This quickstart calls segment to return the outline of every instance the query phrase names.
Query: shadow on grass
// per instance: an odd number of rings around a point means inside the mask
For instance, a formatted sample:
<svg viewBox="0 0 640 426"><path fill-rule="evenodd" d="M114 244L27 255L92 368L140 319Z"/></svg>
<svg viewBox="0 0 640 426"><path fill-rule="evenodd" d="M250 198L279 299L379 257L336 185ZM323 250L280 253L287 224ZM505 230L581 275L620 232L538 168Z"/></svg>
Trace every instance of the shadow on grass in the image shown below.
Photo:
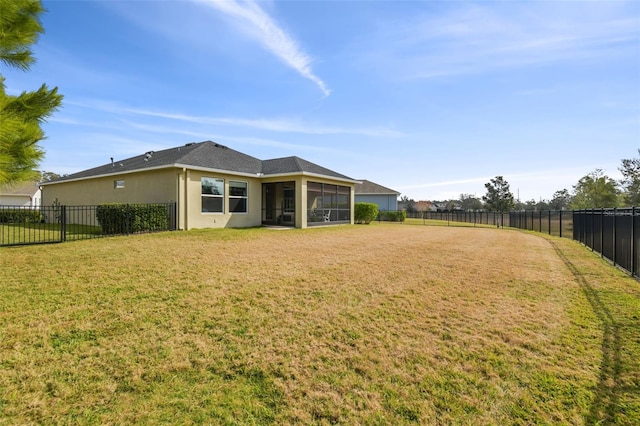
<svg viewBox="0 0 640 426"><path fill-rule="evenodd" d="M551 242L556 252L575 277L603 328L602 351L602 358L598 383L595 390L595 395L588 414L585 417L585 424L589 425L604 424L615 424L617 412L619 405L619 395L625 391L621 386L621 374L623 367L621 356L622 343L620 326L607 306L602 300L596 289L589 283L575 266L562 252L555 243Z"/></svg>

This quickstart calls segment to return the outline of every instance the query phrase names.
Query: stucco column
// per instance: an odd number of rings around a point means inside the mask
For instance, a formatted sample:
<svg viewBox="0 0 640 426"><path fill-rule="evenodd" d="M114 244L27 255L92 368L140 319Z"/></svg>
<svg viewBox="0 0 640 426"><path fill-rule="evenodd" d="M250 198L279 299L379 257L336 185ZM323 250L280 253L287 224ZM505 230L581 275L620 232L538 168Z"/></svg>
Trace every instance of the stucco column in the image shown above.
<svg viewBox="0 0 640 426"><path fill-rule="evenodd" d="M307 179L301 177L300 182L300 190L299 190L296 198L300 201L298 202L299 207L299 212L297 215L299 218L300 228L307 228ZM295 219L298 221L298 218Z"/></svg>

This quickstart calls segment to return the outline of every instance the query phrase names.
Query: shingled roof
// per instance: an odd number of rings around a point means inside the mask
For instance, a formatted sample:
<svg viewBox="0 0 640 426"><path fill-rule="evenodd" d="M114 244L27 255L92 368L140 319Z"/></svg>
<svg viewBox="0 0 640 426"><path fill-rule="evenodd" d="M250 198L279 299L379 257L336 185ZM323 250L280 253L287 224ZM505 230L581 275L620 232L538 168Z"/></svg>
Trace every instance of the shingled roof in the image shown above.
<svg viewBox="0 0 640 426"><path fill-rule="evenodd" d="M352 178L333 171L303 159L296 156L288 157L262 161L262 172L265 176L272 175L286 174L303 173L332 177L341 179L352 180Z"/></svg>
<svg viewBox="0 0 640 426"><path fill-rule="evenodd" d="M148 170L175 167L181 167L204 169L248 175L262 176L306 173L353 181L354 179L294 156L264 161L211 141L206 141L197 143L189 143L183 146L157 151L150 151L143 154L123 160L113 161L107 164L68 175L50 182L53 183Z"/></svg>
<svg viewBox="0 0 640 426"><path fill-rule="evenodd" d="M27 196L32 197L36 194L39 189L39 183L30 181L28 182L21 182L14 185L0 185L0 195L11 196Z"/></svg>
<svg viewBox="0 0 640 426"><path fill-rule="evenodd" d="M356 183L354 190L355 194L378 195L384 195L392 194L399 195L400 193L396 191L370 181L363 179L359 179L360 183Z"/></svg>

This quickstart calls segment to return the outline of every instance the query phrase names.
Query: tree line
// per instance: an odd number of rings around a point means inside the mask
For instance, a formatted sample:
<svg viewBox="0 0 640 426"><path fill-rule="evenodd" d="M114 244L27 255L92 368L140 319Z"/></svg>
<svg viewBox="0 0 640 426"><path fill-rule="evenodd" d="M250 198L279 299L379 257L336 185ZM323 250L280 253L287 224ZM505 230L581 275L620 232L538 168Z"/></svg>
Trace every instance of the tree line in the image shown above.
<svg viewBox="0 0 640 426"><path fill-rule="evenodd" d="M504 212L515 210L572 210L640 206L640 149L638 149L639 158L622 159L619 169L623 177L618 181L604 174L601 169L597 169L579 179L577 183L572 186L572 190L564 189L556 191L550 200L531 200L523 202L515 199L508 183L503 176L497 176L485 184L486 194L479 198L470 194L461 194L458 199L439 201L433 201L440 209L449 211L456 210L468 211L473 210L482 210ZM403 195L400 200L406 207L407 212L416 212L420 210L417 202Z"/></svg>

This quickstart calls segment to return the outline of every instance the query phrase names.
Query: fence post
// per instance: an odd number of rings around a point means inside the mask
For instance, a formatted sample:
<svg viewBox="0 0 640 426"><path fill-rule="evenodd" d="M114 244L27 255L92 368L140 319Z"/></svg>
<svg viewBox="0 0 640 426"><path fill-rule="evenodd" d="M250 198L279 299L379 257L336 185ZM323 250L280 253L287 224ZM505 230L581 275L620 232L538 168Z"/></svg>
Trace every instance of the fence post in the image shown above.
<svg viewBox="0 0 640 426"><path fill-rule="evenodd" d="M613 246L613 262L614 266L617 265L617 252L616 248L617 242L617 208L614 208L613 211Z"/></svg>
<svg viewBox="0 0 640 426"><path fill-rule="evenodd" d="M601 208L601 212L600 231L600 250L601 258L604 258L604 253L603 255L604 249L604 208Z"/></svg>
<svg viewBox="0 0 640 426"><path fill-rule="evenodd" d="M593 239L593 234L596 232L595 227L595 209L592 208L591 211L591 251L593 251L594 242Z"/></svg>
<svg viewBox="0 0 640 426"><path fill-rule="evenodd" d="M638 276L639 274L636 273L637 263L635 250L636 252L635 237L636 239L635 218L635 205L631 210L631 266L631 270L632 276L634 275Z"/></svg>
<svg viewBox="0 0 640 426"><path fill-rule="evenodd" d="M562 224L563 210L560 210L559 219L559 237L562 237ZM575 210L572 214L573 215L574 229L575 227Z"/></svg>
<svg viewBox="0 0 640 426"><path fill-rule="evenodd" d="M65 243L66 239L66 205L61 205L60 208L60 241Z"/></svg>
<svg viewBox="0 0 640 426"><path fill-rule="evenodd" d="M542 230L542 212L540 209L539 214L539 231L541 234Z"/></svg>

